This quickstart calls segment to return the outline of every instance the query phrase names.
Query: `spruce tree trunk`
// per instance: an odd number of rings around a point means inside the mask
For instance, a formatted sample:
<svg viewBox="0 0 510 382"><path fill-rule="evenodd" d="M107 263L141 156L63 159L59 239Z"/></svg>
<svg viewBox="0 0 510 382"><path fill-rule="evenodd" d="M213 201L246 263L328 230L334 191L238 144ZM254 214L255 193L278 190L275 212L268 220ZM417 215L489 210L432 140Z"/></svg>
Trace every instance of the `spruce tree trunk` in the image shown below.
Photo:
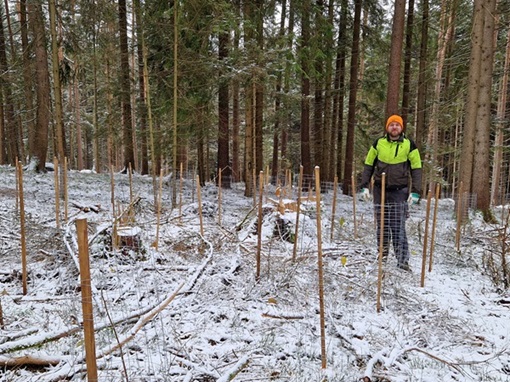
<svg viewBox="0 0 510 382"><path fill-rule="evenodd" d="M490 210L490 160L491 152L490 148L491 142L491 109L492 81L495 35L495 24L494 17L496 10L496 0L489 0L484 2L484 14L485 20L483 32L483 36L480 78L480 83L474 151L474 160L477 166L473 166L473 179L472 183L473 187L472 191L477 197L477 208L483 212L486 221L492 221L493 219Z"/></svg>
<svg viewBox="0 0 510 382"><path fill-rule="evenodd" d="M423 145L425 133L425 119L427 92L427 76L428 58L427 60L428 52L428 37L429 15L429 0L422 0L421 4L422 8L421 38L419 60L419 69L418 80L416 120L415 141L420 150Z"/></svg>
<svg viewBox="0 0 510 382"><path fill-rule="evenodd" d="M45 168L48 145L48 138L50 115L50 87L48 61L48 57L46 48L47 44L46 40L44 20L41 5L35 2L28 2L29 25L32 29L35 59L35 75L36 113L36 123L34 140L35 144L31 153L30 157L35 159L37 164L36 171L41 172L46 172Z"/></svg>
<svg viewBox="0 0 510 382"><path fill-rule="evenodd" d="M226 79L220 77L219 79L218 100L218 141L217 161L218 167L215 171L222 170L222 176L221 185L226 188L230 188L230 178L231 170L229 164L230 157L229 152L229 86ZM224 62L228 57L228 51L229 37L228 33L220 33L219 38L219 63Z"/></svg>
<svg viewBox="0 0 510 382"><path fill-rule="evenodd" d="M507 35L506 51L503 74L500 84L497 112L496 132L494 146L494 156L492 170L491 199L493 204L497 204L502 202L502 195L505 189L504 185L502 181L503 155L505 117L507 109L507 97L510 62L510 29L509 27Z"/></svg>
<svg viewBox="0 0 510 382"><path fill-rule="evenodd" d="M335 173L338 179L342 179L343 159L344 155L343 146L343 117L345 86L346 57L347 45L347 27L348 5L347 0L342 0L340 22L338 36L338 46L337 50L335 74L334 86L335 94L333 108L333 117L334 115L333 128L335 130L336 142L336 166Z"/></svg>
<svg viewBox="0 0 510 382"><path fill-rule="evenodd" d="M345 157L343 184L343 193L346 195L355 195L355 190L351 190L354 152L354 133L356 122L356 113L358 78L359 54L359 46L361 23L361 16L362 0L356 0L355 3L352 46L351 53L350 80L347 131Z"/></svg>
<svg viewBox="0 0 510 382"><path fill-rule="evenodd" d="M126 0L119 0L118 4L119 26L120 69L120 85L122 116L123 148L124 149L123 172L126 173L131 165L132 169L136 171L136 165L134 157L132 122L130 74L127 29L127 17Z"/></svg>
<svg viewBox="0 0 510 382"><path fill-rule="evenodd" d="M388 58L389 63L388 76L388 81L386 101L386 117L393 114L399 114L400 78L400 74L403 42L405 19L405 0L396 0L394 4L394 10L390 54Z"/></svg>
<svg viewBox="0 0 510 382"><path fill-rule="evenodd" d="M301 50L301 68L302 72L301 77L301 160L303 167L303 173L306 180L304 184L305 189L309 186L313 173L311 158L310 135L310 103L309 99L310 93L310 77L311 59L309 51L310 35L310 0L303 0L302 11Z"/></svg>
<svg viewBox="0 0 510 382"><path fill-rule="evenodd" d="M476 125L479 97L482 49L484 22L484 8L485 1L481 0L475 0L473 7L473 19L471 38L471 50L469 67L467 97L465 112L465 119L462 146L460 162L460 181L463 185L462 189L469 194L472 190L472 179L474 159L474 140L476 133ZM457 196L462 199L462 194Z"/></svg>

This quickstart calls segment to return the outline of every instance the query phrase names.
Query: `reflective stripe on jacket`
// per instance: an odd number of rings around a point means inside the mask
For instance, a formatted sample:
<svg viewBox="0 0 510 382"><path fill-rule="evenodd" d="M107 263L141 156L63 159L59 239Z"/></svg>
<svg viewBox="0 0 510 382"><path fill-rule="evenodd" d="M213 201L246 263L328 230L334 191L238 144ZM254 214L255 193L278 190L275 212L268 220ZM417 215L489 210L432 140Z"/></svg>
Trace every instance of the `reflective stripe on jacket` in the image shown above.
<svg viewBox="0 0 510 382"><path fill-rule="evenodd" d="M376 140L369 150L364 163L364 169L361 183L361 187L367 187L373 174L375 185L381 186L381 177L382 173L386 173L386 187L388 190L395 189L400 189L409 186L410 176L412 179L412 191L421 194L421 170L422 166L420 154L414 141L406 137L403 133L399 140L394 141L389 139L387 135Z"/></svg>

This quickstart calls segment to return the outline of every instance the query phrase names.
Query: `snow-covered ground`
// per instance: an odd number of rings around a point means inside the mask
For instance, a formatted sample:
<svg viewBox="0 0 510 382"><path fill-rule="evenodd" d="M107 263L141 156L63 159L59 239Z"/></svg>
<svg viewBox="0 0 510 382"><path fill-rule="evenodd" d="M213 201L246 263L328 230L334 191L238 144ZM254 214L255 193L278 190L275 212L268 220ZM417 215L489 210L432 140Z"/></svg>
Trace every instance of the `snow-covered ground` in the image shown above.
<svg viewBox="0 0 510 382"><path fill-rule="evenodd" d="M0 330L0 381L78 381L87 377L76 225L76 219L87 219L98 381L360 381L510 381L510 295L501 282L495 284L492 279L501 274L501 227L485 225L473 211L462 232L459 252L455 247L456 227L454 204L451 199L439 199L431 272L426 264L424 286L420 286L427 200L411 208L407 226L410 244L412 274L398 269L393 256L384 267L379 313L377 307L377 253L372 203L356 202L356 231L354 226L352 198L337 194L332 241L331 234L333 191L322 192L321 227L318 231L316 203L304 204L300 219L295 258L293 242L296 214L291 211L279 216L271 199L278 200L273 186L266 186L259 269L257 265L257 210L253 198L244 198L242 184L222 191L220 212L218 208L219 192L213 183L201 189L203 228L201 234L197 189L192 176L183 181L181 207L172 208L171 183L164 178L160 216L154 204L153 179L137 175L115 174L114 196L116 215L134 201L131 213L124 213L123 224L140 235L139 249L111 249L112 195L110 175L71 171L68 175L68 218L66 222L64 199L60 205L60 229L56 224L54 174L25 173L23 180L28 277L27 294L23 295L19 214L17 210L15 171L9 167L0 167L0 216L1 238L0 297L3 326ZM319 285L318 232L321 238L323 284L324 330L322 337ZM430 256L434 202L432 198L426 256ZM31 365L3 366L14 361ZM286 199L295 200L296 188ZM503 212L497 208L496 216L501 219Z"/></svg>

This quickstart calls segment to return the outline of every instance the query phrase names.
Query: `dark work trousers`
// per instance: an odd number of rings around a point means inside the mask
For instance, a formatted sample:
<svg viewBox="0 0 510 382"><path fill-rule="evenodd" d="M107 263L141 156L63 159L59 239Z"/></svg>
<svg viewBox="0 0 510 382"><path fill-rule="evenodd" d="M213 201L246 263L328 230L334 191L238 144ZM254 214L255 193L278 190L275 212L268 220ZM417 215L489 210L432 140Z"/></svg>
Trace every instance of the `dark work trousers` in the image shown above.
<svg viewBox="0 0 510 382"><path fill-rule="evenodd" d="M389 252L389 246L391 241L397 259L398 265L408 264L409 260L409 250L405 224L408 213L408 206L407 201L409 193L407 188L403 188L398 190L386 190L385 194L384 215L383 242L383 256L387 256ZM377 224L377 238L378 246L380 246L381 218L381 188L374 185L373 194L374 207Z"/></svg>

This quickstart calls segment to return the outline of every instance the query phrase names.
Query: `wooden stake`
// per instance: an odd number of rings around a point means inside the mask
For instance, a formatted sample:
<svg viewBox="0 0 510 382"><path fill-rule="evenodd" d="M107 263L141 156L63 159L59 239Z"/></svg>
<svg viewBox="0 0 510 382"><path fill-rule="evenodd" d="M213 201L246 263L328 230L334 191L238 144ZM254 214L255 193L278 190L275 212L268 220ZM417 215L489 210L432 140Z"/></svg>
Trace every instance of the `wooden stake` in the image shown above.
<svg viewBox="0 0 510 382"><path fill-rule="evenodd" d="M3 311L1 302L1 298L0 300L0 329L4 330L5 328L3 315Z"/></svg>
<svg viewBox="0 0 510 382"><path fill-rule="evenodd" d="M260 278L261 264L261 254L262 232L262 212L263 214L262 205L264 189L264 172L260 170L259 177L259 193L258 214L257 237L257 241L256 264L256 279L258 282Z"/></svg>
<svg viewBox="0 0 510 382"><path fill-rule="evenodd" d="M55 194L55 204L56 222L56 226L58 230L60 227L60 198L59 181L58 160L55 156L54 159L54 172Z"/></svg>
<svg viewBox="0 0 510 382"><path fill-rule="evenodd" d="M425 282L425 274L427 255L428 237L428 233L430 213L431 196L432 194L431 190L428 191L427 200L425 226L424 238L422 258L421 277L420 286L424 288Z"/></svg>
<svg viewBox="0 0 510 382"><path fill-rule="evenodd" d="M357 226L356 207L356 183L355 176L354 171L351 177L352 192L353 198L353 215L354 235L355 240L357 237Z"/></svg>
<svg viewBox="0 0 510 382"><path fill-rule="evenodd" d="M253 207L256 207L257 203L257 199L256 186L257 182L256 181L256 170L257 169L253 168L252 173L252 179L253 185L252 189L253 197Z"/></svg>
<svg viewBox="0 0 510 382"><path fill-rule="evenodd" d="M221 220L222 222L221 215L222 209L221 211L222 203L222 170L220 167L218 170L218 223L221 227Z"/></svg>
<svg viewBox="0 0 510 382"><path fill-rule="evenodd" d="M112 249L114 252L117 248L117 224L116 213L115 202L114 181L114 167L112 164L110 167L110 175L111 183L110 181L111 189L111 195L112 217Z"/></svg>
<svg viewBox="0 0 510 382"><path fill-rule="evenodd" d="M130 161L129 163L128 171L129 175L129 185L130 205L133 201L133 181L132 177L133 173L132 170L132 165Z"/></svg>
<svg viewBox="0 0 510 382"><path fill-rule="evenodd" d="M198 206L200 225L200 233L203 238L204 235L203 221L202 212L202 204L201 193L200 180L199 175L196 176L197 188L197 194Z"/></svg>
<svg viewBox="0 0 510 382"><path fill-rule="evenodd" d="M293 251L292 260L294 261L296 260L297 252L298 233L299 227L300 212L301 196L302 192L303 174L303 167L304 166L300 165L300 168L298 184L298 193L296 207L296 217L295 230L293 247Z"/></svg>
<svg viewBox="0 0 510 382"><path fill-rule="evenodd" d="M19 191L20 218L21 251L22 269L22 285L23 295L27 295L27 258L26 243L25 220L24 202L23 185L23 169L20 161L17 167L18 171Z"/></svg>
<svg viewBox="0 0 510 382"><path fill-rule="evenodd" d="M81 286L84 334L87 371L87 378L89 382L98 381L97 370L95 342L94 331L93 308L92 300L91 281L89 253L87 226L87 219L77 219L76 225L78 240Z"/></svg>
<svg viewBox="0 0 510 382"><path fill-rule="evenodd" d="M378 272L377 295L376 310L379 314L381 307L381 292L382 288L383 268L383 256L384 244L383 246L384 239L384 235L385 201L385 189L386 175L383 171L381 181L381 190L380 221L379 243L378 266Z"/></svg>
<svg viewBox="0 0 510 382"><path fill-rule="evenodd" d="M182 222L182 205L183 187L183 164L181 161L180 166L180 178L179 197L179 221Z"/></svg>
<svg viewBox="0 0 510 382"><path fill-rule="evenodd" d="M318 256L319 299L320 319L321 345L321 353L322 369L326 369L327 365L326 347L325 326L324 290L323 267L322 239L321 222L321 198L320 191L321 193L320 184L320 168L316 165L315 170L316 205L317 215L317 234Z"/></svg>
<svg viewBox="0 0 510 382"><path fill-rule="evenodd" d="M431 242L429 260L429 267L428 271L430 272L432 271L433 263L433 256L435 240L435 236L437 217L438 208L440 191L440 185L438 182L436 185L435 202L434 209L433 222L432 229Z"/></svg>
<svg viewBox="0 0 510 382"><path fill-rule="evenodd" d="M159 188L158 196L157 215L156 235L155 246L156 251L158 250L159 240L160 220L161 211L162 203L162 194L163 174L163 170L161 167L160 171Z"/></svg>
<svg viewBox="0 0 510 382"><path fill-rule="evenodd" d="M67 224L68 220L68 161L67 157L64 157L64 165L63 172L62 177L63 175L64 196L64 220Z"/></svg>
<svg viewBox="0 0 510 382"><path fill-rule="evenodd" d="M461 181L459 185L459 189L457 197L457 216L456 235L455 240L457 253L458 252L460 252L460 237L461 233L462 217L463 205L462 207L463 182Z"/></svg>
<svg viewBox="0 0 510 382"><path fill-rule="evenodd" d="M336 204L337 194L338 178L336 175L334 178L333 194L332 209L331 224L330 241L333 241L334 232L335 220Z"/></svg>
<svg viewBox="0 0 510 382"><path fill-rule="evenodd" d="M16 199L15 206L16 214L20 213L19 212L19 181L18 177L19 175L19 171L20 161L19 163L17 156L16 158L16 175L15 179L16 187Z"/></svg>

